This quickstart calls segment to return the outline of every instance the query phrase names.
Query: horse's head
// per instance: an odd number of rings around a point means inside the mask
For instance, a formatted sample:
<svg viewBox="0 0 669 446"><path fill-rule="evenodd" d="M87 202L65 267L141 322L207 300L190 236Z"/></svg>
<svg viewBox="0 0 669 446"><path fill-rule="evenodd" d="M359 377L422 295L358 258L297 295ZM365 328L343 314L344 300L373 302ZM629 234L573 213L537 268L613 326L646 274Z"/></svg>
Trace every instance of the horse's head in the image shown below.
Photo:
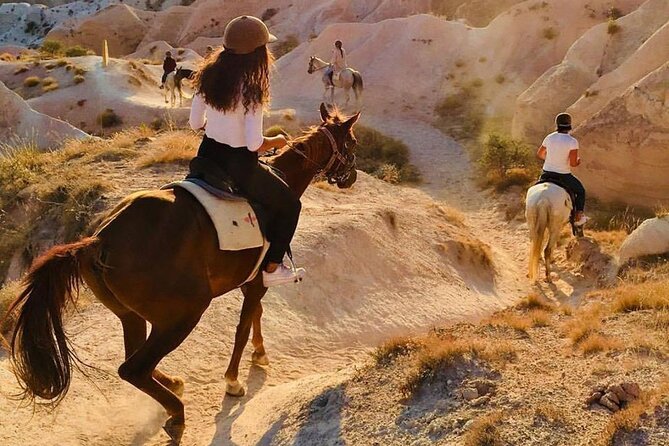
<svg viewBox="0 0 669 446"><path fill-rule="evenodd" d="M355 148L357 141L353 133L353 127L360 117L360 112L348 118L341 115L336 110L332 111L328 110L324 103L320 104L320 113L322 122L319 128L325 133L329 143L329 149L324 160L323 175L327 178L329 183L336 184L340 188L349 188L355 183L357 176L355 157Z"/></svg>
<svg viewBox="0 0 669 446"><path fill-rule="evenodd" d="M312 74L315 70L315 66L314 68L315 62L315 56L310 56L308 68L307 72L309 73L307 74Z"/></svg>

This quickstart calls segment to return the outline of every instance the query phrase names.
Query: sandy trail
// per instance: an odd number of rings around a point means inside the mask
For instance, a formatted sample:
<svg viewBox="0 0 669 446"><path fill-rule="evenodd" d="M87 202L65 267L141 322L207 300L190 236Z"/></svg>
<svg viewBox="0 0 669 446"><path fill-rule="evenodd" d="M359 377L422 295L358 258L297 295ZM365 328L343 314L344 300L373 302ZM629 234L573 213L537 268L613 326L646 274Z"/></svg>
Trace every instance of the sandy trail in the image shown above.
<svg viewBox="0 0 669 446"><path fill-rule="evenodd" d="M391 336L423 332L431 327L480 317L511 304L529 290L523 278L525 241L524 226L506 222L490 197L473 185L468 157L461 145L420 120L387 120L366 115L363 122L409 144L414 162L424 174L425 183L420 187L437 199L462 211L471 233L491 246L498 272L493 285L459 275L453 276L431 267L431 258L413 257L410 266L376 256L392 256L392 251L364 254L350 253L351 242L362 252L393 236L377 229L389 207L377 182L361 179L359 189L348 194L328 194L317 189L311 191L296 242L298 246L320 246L339 255L327 260L316 253L302 259L316 277L327 277L325 284L314 283L302 288L271 291L264 299L264 340L272 363L268 369L251 366L249 345L240 369L240 379L247 382L247 395L240 399L225 397L223 375L230 353L242 299L237 291L216 300L184 344L160 363L165 372L183 375L187 384L185 397L188 425L182 445L269 444L281 423L281 414L295 406L295 393L306 395L346 378L372 348ZM164 445L167 438L161 429L165 412L150 399L116 377L116 369L122 361L122 338L119 321L99 303L94 303L67 324L83 360L102 368L105 373L88 381L77 373L69 395L55 414L32 416L31 410L15 410L16 404L7 397L17 389L11 384L0 391L0 411L11 414L10 429L0 429L0 444L41 445L46 431L52 444L105 445L109 444ZM417 220L397 242L420 253L431 249L430 238ZM420 211L425 198L411 189L397 188L395 194L407 204L407 218ZM136 186L153 187L175 178L175 171L153 172L136 181ZM337 275L330 274L333 268L341 273L346 272L355 285L339 289ZM12 383L6 360L0 359L0 383ZM338 226L322 226L323 215L338 214ZM127 171L121 162L104 173L113 178ZM378 240L368 240L370 230ZM375 266L367 269L365 261Z"/></svg>

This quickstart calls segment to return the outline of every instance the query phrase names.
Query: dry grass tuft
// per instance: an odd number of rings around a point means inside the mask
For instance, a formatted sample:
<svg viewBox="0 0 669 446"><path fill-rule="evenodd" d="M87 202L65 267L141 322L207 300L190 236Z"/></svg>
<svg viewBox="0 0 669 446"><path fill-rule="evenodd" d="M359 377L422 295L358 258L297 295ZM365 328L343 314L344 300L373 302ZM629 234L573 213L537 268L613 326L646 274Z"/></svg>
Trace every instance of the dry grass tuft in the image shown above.
<svg viewBox="0 0 669 446"><path fill-rule="evenodd" d="M659 282L651 282L633 285L624 285L609 292L614 298L612 305L612 312L621 313L645 310L669 310L669 281L663 281Z"/></svg>
<svg viewBox="0 0 669 446"><path fill-rule="evenodd" d="M541 297L537 294L530 294L523 299L520 303L516 305L516 308L524 310L543 310L549 312L553 312L556 308L554 304Z"/></svg>
<svg viewBox="0 0 669 446"><path fill-rule="evenodd" d="M146 154L140 157L139 161L139 166L144 168L163 164L187 164L195 155L201 139L191 131L175 131L160 135L148 145Z"/></svg>
<svg viewBox="0 0 669 446"><path fill-rule="evenodd" d="M372 353L372 355L377 365L383 365L383 366L391 364L397 357L406 355L419 349L423 344L417 339L406 337L394 337L385 342Z"/></svg>
<svg viewBox="0 0 669 446"><path fill-rule="evenodd" d="M494 327L508 327L521 333L526 334L529 329L532 325L532 320L529 316L519 315L509 312L502 312L494 315L489 319L488 324Z"/></svg>
<svg viewBox="0 0 669 446"><path fill-rule="evenodd" d="M540 421L546 422L551 424L560 425L565 425L567 421L567 414L565 410L552 404L544 403L539 406L535 408L534 414L535 422Z"/></svg>
<svg viewBox="0 0 669 446"><path fill-rule="evenodd" d="M589 355L602 352L606 352L612 350L618 350L622 349L623 345L620 341L603 335L598 333L590 333L585 339L580 342L580 347L584 355Z"/></svg>
<svg viewBox="0 0 669 446"><path fill-rule="evenodd" d="M601 305L593 305L592 307L582 311L564 324L563 330L566 335L571 341L573 345L576 345L588 338L592 334L596 333L600 328L602 323L601 316L603 309Z"/></svg>
<svg viewBox="0 0 669 446"><path fill-rule="evenodd" d="M528 317L529 317L531 321L532 327L545 327L550 326L552 317L552 313L544 310L538 309L537 310L533 310L528 313Z"/></svg>
<svg viewBox="0 0 669 446"><path fill-rule="evenodd" d="M483 416L476 419L471 427L464 436L463 446L497 446L503 444L498 429L499 424L502 422L502 413L498 411Z"/></svg>
<svg viewBox="0 0 669 446"><path fill-rule="evenodd" d="M35 76L30 76L25 78L23 82L23 86L29 88L34 87L40 84L41 83L41 79L39 77Z"/></svg>

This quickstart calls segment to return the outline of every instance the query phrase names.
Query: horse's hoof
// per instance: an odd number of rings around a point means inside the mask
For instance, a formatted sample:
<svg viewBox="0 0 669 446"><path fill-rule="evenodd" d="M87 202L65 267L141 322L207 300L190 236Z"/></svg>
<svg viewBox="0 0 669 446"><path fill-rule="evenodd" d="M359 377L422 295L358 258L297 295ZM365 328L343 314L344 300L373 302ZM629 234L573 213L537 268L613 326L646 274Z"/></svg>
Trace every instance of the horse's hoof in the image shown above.
<svg viewBox="0 0 669 446"><path fill-rule="evenodd" d="M172 378L172 382L171 384L167 386L169 390L179 397L180 398L183 396L184 392L185 383L183 379L180 377L174 377Z"/></svg>
<svg viewBox="0 0 669 446"><path fill-rule="evenodd" d="M185 428L185 423L183 419L175 419L175 417L170 417L167 421L163 427L163 428L172 441L176 444L179 444L183 435Z"/></svg>
<svg viewBox="0 0 669 446"><path fill-rule="evenodd" d="M256 365L262 366L266 366L269 365L269 359L266 353L261 355L254 352L253 351L252 357L252 363Z"/></svg>
<svg viewBox="0 0 669 446"><path fill-rule="evenodd" d="M226 394L236 397L241 397L245 395L245 390L244 388L238 380L234 380L236 381L226 383Z"/></svg>

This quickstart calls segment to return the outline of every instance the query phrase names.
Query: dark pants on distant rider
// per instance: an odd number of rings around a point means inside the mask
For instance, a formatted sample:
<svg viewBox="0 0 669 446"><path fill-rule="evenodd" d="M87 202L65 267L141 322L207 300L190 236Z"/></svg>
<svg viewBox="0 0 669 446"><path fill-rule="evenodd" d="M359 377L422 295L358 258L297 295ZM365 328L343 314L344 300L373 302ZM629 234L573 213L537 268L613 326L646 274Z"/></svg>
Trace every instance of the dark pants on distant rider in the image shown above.
<svg viewBox="0 0 669 446"><path fill-rule="evenodd" d="M586 197L585 188L579 179L572 174L564 174L547 171L543 171L539 181L541 181L553 179L569 188L574 195L574 209L578 212L584 211Z"/></svg>
<svg viewBox="0 0 669 446"><path fill-rule="evenodd" d="M258 161L258 153L249 151L246 147L235 148L218 142L205 136L200 146L197 156L206 158L214 162L230 176L241 193L250 200L261 205L267 213L267 220L266 237L270 243L270 247L265 258L265 262L281 263L296 230L302 203L285 182L267 168L262 166Z"/></svg>
<svg viewBox="0 0 669 446"><path fill-rule="evenodd" d="M171 73L169 72L164 72L164 73L161 79L161 84L164 84L166 81L167 76Z"/></svg>

